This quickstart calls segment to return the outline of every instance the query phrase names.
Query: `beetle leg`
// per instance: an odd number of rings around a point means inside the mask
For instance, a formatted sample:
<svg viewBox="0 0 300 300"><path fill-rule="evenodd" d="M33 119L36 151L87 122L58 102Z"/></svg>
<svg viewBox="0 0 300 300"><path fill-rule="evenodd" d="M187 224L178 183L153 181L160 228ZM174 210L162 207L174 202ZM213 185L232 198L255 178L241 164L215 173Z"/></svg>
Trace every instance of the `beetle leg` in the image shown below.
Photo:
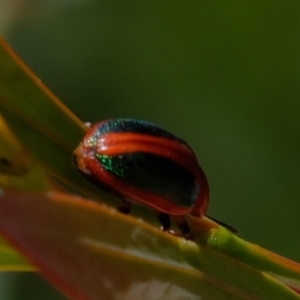
<svg viewBox="0 0 300 300"><path fill-rule="evenodd" d="M190 229L187 222L184 217L180 216L172 216L172 220L173 219L180 230L182 232L177 232L170 229L171 227L170 215L163 213L158 213L158 218L160 222L162 225L162 230L166 231L172 234L172 235L184 237L189 240L193 240L193 238L190 232Z"/></svg>
<svg viewBox="0 0 300 300"><path fill-rule="evenodd" d="M169 231L171 227L171 223L169 215L164 213L158 213L158 218L162 226L162 230L165 231Z"/></svg>
<svg viewBox="0 0 300 300"><path fill-rule="evenodd" d="M172 216L173 219L178 227L182 233L182 234L186 239L193 240L190 230L190 229L187 222L183 216Z"/></svg>
<svg viewBox="0 0 300 300"><path fill-rule="evenodd" d="M122 202L121 204L118 208L118 211L125 214L129 214L131 210L131 206L129 202L123 199L122 198Z"/></svg>

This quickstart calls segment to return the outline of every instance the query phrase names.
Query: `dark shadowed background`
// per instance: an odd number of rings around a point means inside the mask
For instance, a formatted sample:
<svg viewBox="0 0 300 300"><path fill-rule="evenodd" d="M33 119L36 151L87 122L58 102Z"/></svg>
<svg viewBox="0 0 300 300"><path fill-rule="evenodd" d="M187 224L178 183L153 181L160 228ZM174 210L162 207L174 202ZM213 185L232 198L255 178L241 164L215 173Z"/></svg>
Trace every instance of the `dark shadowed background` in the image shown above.
<svg viewBox="0 0 300 300"><path fill-rule="evenodd" d="M0 32L23 59L45 83L83 120L93 122L103 119L117 117L130 117L148 120L170 131L187 141L193 148L209 180L211 191L210 215L232 225L238 229L241 237L288 257L300 261L300 40L300 1L251 1L246 3L238 1L134 1L130 0L74 1L13 1L5 0L0 6ZM35 274L0 274L0 299L65 299L49 287Z"/></svg>

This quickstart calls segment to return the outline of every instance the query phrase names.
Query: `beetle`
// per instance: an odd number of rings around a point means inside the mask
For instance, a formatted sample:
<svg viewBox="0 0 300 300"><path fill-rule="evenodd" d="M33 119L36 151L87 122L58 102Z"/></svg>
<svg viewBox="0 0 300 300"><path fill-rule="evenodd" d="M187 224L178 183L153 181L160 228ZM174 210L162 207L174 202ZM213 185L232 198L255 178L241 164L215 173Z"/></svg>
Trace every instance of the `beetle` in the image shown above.
<svg viewBox="0 0 300 300"><path fill-rule="evenodd" d="M126 213L130 213L130 202L141 204L151 208L157 212L164 231L170 229L170 216L172 217L185 237L189 237L190 231L184 216L190 214L199 218L203 217L207 210L209 199L209 188L207 179L202 169L198 163L196 155L186 142L165 130L151 123L145 121L126 118L104 120L91 126L81 142L74 152L74 161L76 166L81 173L99 187L104 190L119 196L123 201L123 205L118 209Z"/></svg>

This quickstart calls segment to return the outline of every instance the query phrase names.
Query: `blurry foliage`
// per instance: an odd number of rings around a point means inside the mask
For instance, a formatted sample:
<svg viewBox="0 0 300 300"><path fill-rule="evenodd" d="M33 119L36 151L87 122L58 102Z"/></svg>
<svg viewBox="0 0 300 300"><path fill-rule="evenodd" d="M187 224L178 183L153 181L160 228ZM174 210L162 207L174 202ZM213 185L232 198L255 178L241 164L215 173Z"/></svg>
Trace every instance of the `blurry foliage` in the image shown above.
<svg viewBox="0 0 300 300"><path fill-rule="evenodd" d="M120 1L77 1L72 4L55 6L55 1L46 7L31 0L32 10L27 7L28 16L24 15L4 32L11 45L34 71L81 119L94 122L101 119L124 116L150 120L188 141L193 147L209 179L212 194L209 214L238 228L242 237L299 261L300 257L298 237L300 222L298 215L300 188L300 101L300 66L299 13L300 5L298 1L252 1L247 3L235 1L217 2L196 1L187 3L168 1L154 1L148 2Z"/></svg>

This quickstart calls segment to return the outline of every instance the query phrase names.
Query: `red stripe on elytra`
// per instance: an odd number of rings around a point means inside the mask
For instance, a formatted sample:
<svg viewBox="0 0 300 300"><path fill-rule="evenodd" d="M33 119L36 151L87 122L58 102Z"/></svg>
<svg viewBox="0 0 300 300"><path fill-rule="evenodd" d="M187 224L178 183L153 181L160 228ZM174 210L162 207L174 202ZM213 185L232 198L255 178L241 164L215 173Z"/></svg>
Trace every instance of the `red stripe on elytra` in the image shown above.
<svg viewBox="0 0 300 300"><path fill-rule="evenodd" d="M100 137L97 142L97 145L95 151L100 154L113 156L128 153L141 152L153 154L158 156L162 156L174 161L175 163L180 165L194 175L196 166L198 165L194 162L198 160L192 150L187 146L175 140L166 139L166 138L158 136L153 136L141 134L129 133L111 133Z"/></svg>

